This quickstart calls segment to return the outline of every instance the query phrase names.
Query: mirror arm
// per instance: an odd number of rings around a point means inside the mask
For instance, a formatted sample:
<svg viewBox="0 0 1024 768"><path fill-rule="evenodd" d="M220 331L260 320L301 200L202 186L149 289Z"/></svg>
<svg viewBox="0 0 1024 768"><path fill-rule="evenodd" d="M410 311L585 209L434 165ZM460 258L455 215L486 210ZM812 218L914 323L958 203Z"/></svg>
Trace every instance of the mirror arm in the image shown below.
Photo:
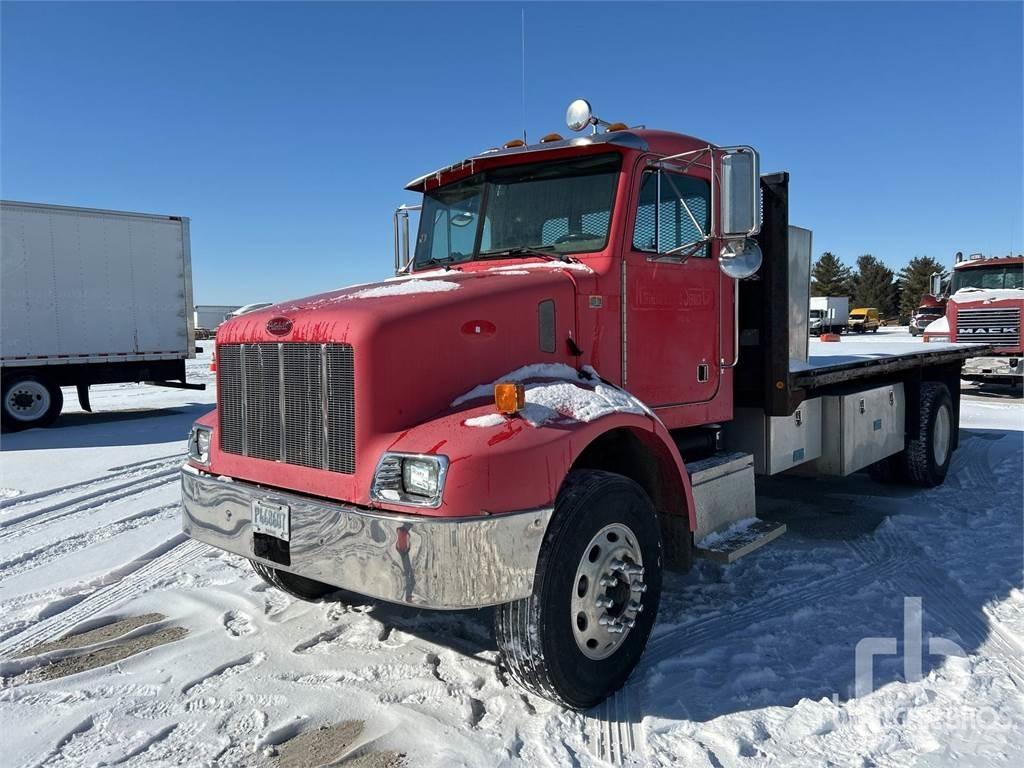
<svg viewBox="0 0 1024 768"><path fill-rule="evenodd" d="M735 368L738 363L740 351L739 346L739 279L734 279L734 335L733 358L732 362L727 365L724 357L720 358L720 365L723 370Z"/></svg>

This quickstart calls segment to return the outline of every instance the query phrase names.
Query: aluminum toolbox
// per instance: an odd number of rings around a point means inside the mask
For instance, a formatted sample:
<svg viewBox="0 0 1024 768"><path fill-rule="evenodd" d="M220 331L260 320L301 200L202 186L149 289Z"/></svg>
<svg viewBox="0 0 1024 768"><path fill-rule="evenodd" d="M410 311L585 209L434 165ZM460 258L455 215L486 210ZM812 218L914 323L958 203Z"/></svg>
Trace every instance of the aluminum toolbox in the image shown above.
<svg viewBox="0 0 1024 768"><path fill-rule="evenodd" d="M815 462L815 469L822 474L845 476L864 468L903 449L905 444L905 421L906 407L903 383L898 383L843 395L821 397L823 424L821 457Z"/></svg>
<svg viewBox="0 0 1024 768"><path fill-rule="evenodd" d="M727 448L754 454L754 472L759 475L774 475L819 457L822 452L822 405L820 397L804 401L790 416L768 417L763 410L754 408L736 408L734 420L725 427Z"/></svg>

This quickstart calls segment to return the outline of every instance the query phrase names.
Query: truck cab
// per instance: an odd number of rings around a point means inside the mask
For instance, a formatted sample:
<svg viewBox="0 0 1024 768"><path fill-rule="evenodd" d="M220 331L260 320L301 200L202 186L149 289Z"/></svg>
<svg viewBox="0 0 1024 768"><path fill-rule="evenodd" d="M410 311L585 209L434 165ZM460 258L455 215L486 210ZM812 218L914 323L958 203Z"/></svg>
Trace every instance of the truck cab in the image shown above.
<svg viewBox="0 0 1024 768"><path fill-rule="evenodd" d="M956 403L949 388L962 358L957 350L931 350L940 373L921 375L921 355L835 367L819 376L807 360L811 232L788 226L788 173L760 176L758 154L749 146L723 147L683 134L608 123L580 99L566 113L572 139L551 133L530 146L518 139L414 179L406 189L421 196L418 231L409 233L411 203L395 212L396 273L392 278L283 303L233 318L219 328L216 339L218 408L194 424L182 473L183 529L192 537L249 559L261 578L298 598L314 600L343 589L370 598L437 610L495 606L495 633L505 669L522 686L568 707L591 707L622 685L639 659L656 619L664 567L685 571L699 555L728 561L783 533L785 525L755 519L754 472L774 473L821 458L823 470L847 474L884 459L901 461L899 473L927 486L943 481L956 440ZM860 435L847 418L875 422L870 444L843 446L842 435ZM731 548L704 549L703 538L736 526L740 543ZM739 424L732 451L724 443L729 424ZM841 424L825 435L825 412Z"/></svg>
<svg viewBox="0 0 1024 768"><path fill-rule="evenodd" d="M1021 339L1021 318L1024 307L1024 256L985 257L980 252L966 257L959 251L956 256L944 318L930 324L924 332L924 342L952 342L986 343L994 348L992 353L972 358L964 366L963 379L976 382L1024 385L1024 350Z"/></svg>

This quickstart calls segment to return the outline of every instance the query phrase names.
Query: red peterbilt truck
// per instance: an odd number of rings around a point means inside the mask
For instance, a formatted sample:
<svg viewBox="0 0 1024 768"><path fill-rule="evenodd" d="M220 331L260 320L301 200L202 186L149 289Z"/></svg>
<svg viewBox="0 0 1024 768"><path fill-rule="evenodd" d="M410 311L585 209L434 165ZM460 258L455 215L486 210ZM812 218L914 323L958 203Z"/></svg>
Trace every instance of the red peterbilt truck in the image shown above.
<svg viewBox="0 0 1024 768"><path fill-rule="evenodd" d="M960 342L984 342L992 347L991 354L970 358L965 364L961 377L968 381L1024 384L1024 350L1021 338L1021 318L1024 307L1024 256L989 257L974 253L966 258L959 251L956 256L944 318L928 325L924 333L924 341L933 343Z"/></svg>
<svg viewBox="0 0 1024 768"><path fill-rule="evenodd" d="M525 688L574 709L592 706L622 685L642 655L657 615L664 569L688 570L697 556L729 562L784 532L783 524L755 518L755 475L790 471L843 476L868 467L878 478L929 486L942 483L958 440L959 372L970 349L938 344L897 355L808 357L807 323L811 234L788 223L788 173L761 174L752 147L720 147L690 136L602 122L581 99L566 115L571 129L592 131L567 140L554 133L529 146L517 140L417 178L406 189L422 195L418 232L409 248L408 204L395 212L396 277L274 306L230 320L216 334L218 408L194 424L182 473L183 528L191 537L247 558L266 582L302 600L368 598L439 610L493 607L496 641L509 674Z"/></svg>

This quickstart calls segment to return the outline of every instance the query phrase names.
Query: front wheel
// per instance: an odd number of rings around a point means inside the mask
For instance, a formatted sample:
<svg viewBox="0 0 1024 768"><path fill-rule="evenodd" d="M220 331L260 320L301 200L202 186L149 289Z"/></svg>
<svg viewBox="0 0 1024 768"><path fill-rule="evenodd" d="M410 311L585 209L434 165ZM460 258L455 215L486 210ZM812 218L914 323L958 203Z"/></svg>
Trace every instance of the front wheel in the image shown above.
<svg viewBox="0 0 1024 768"><path fill-rule="evenodd" d="M327 584L250 560L253 570L269 585L293 597L308 602L317 602L334 593L344 602L357 604L364 601L360 596Z"/></svg>
<svg viewBox="0 0 1024 768"><path fill-rule="evenodd" d="M533 592L529 597L496 608L495 634L505 668L522 687L564 706L577 709L591 708L621 687L641 657L655 621L660 598L662 570L662 545L655 509L645 491L632 480L613 473L591 470L572 472L561 489L538 559Z"/></svg>

